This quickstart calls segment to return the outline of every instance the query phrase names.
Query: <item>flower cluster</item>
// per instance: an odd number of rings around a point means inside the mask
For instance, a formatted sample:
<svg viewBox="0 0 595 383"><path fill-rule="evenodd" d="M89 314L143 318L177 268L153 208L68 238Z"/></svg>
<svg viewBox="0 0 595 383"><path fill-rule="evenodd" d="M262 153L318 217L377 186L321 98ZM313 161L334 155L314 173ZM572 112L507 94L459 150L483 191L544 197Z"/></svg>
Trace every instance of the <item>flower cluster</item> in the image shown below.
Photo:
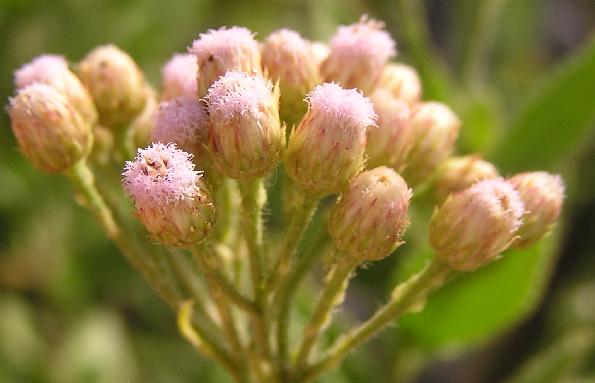
<svg viewBox="0 0 595 383"><path fill-rule="evenodd" d="M163 66L160 92L153 90L133 58L113 45L97 47L70 70L66 58L50 55L38 57L15 72L16 93L7 106L19 147L33 165L44 171L67 174L112 239L167 303L179 313L180 330L198 350L225 366L238 381L304 382L336 364L349 350L370 337L402 313L417 308L426 296L458 273L471 272L497 259L509 248L531 247L553 228L561 212L565 189L561 177L544 172L529 172L502 178L496 166L476 155L454 156L461 120L447 104L423 99L421 78L411 66L387 61L397 54L395 42L379 21L362 18L359 22L339 28L328 44L308 41L292 30L280 29L258 43L254 33L243 27L223 28L200 34L185 53L177 53ZM410 220L409 206L413 204L436 206L429 224L429 243L436 254L430 265L395 290L390 300L375 315L343 337L318 360L313 360L313 350L343 296L350 277L360 265L390 256L403 243ZM293 358L289 333L294 291L321 253L326 253L326 277ZM264 231L262 217L267 194L264 186L281 182L286 226L278 243ZM122 186L149 238L139 237L131 219L121 218L120 204L103 195L114 175L118 178L125 158ZM298 259L300 241L318 207L328 210L324 243ZM176 263L167 274L162 267L180 254L158 251L160 245L192 253L196 265ZM193 292L202 278L210 297ZM192 321L188 300L196 302L198 320ZM318 203L332 195L333 206ZM94 174L101 176L102 188L96 187Z"/></svg>

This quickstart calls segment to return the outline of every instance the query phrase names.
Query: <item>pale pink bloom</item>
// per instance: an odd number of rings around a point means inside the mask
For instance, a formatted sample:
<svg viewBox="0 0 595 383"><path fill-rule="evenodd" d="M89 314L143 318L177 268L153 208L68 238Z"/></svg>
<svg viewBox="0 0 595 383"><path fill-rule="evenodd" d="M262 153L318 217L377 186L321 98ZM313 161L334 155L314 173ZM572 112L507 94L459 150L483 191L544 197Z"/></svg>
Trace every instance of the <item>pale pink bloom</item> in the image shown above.
<svg viewBox="0 0 595 383"><path fill-rule="evenodd" d="M182 97L178 97L169 101L165 101L160 103L158 108L154 115L154 121L155 125L152 136L152 141L165 144L174 143L181 149L187 152L191 153L195 156L204 154L203 145L207 143L209 121L205 105L201 102L192 98Z"/></svg>
<svg viewBox="0 0 595 383"><path fill-rule="evenodd" d="M366 129L375 124L377 116L369 99L355 89L344 89L335 83L326 83L317 86L307 97L309 107L308 111L297 128L293 130L289 140L286 159L287 170L291 177L307 191L317 194L326 194L339 192L345 184L363 168L366 140Z"/></svg>
<svg viewBox="0 0 595 383"><path fill-rule="evenodd" d="M15 72L14 79L15 87L19 89L35 83L43 83L51 86L64 95L67 99L79 112L88 123L93 124L97 121L97 112L91 96L87 89L85 88L75 74L69 70L68 63L63 56L55 55L41 55L21 67Z"/></svg>
<svg viewBox="0 0 595 383"><path fill-rule="evenodd" d="M375 20L369 20L364 17L357 23L346 26L340 26L330 42L330 54L322 64L321 71L325 81L336 81L346 88L356 87L367 93L371 92L374 88L388 59L396 54L396 44L389 34L384 29L384 24Z"/></svg>
<svg viewBox="0 0 595 383"><path fill-rule="evenodd" d="M254 38L253 33L247 29L242 27L235 27L227 28L223 27L217 30L210 30L206 33L200 34L198 39L194 40L192 46L188 48L188 51L196 56L198 69L197 79L198 93L198 97L204 97L207 93L208 88L220 77L224 75L227 71L240 71L252 74L261 74L261 60L260 51L258 43Z"/></svg>
<svg viewBox="0 0 595 383"><path fill-rule="evenodd" d="M162 76L162 82L161 99L166 101L180 96L184 96L190 98L197 98L197 77L198 69L196 56L192 54L186 54L175 54L163 67L161 72Z"/></svg>
<svg viewBox="0 0 595 383"><path fill-rule="evenodd" d="M382 72L378 85L379 88L382 88L389 92L395 97L413 106L421 100L422 88L421 80L417 72L414 68L404 64L398 63L388 63Z"/></svg>
<svg viewBox="0 0 595 383"><path fill-rule="evenodd" d="M443 162L439 167L436 173L434 185L434 194L435 200L441 202L445 200L449 194L468 188L476 182L486 179L499 177L499 173L495 166L489 162L484 160L478 155L467 155L469 156L452 157Z"/></svg>
<svg viewBox="0 0 595 383"><path fill-rule="evenodd" d="M209 145L214 163L220 171L230 177L243 180L264 176L275 166L281 156L285 139L285 134L279 119L278 103L279 97L278 89L258 75L249 75L243 72L229 71L209 88L208 94L206 99L210 118Z"/></svg>
<svg viewBox="0 0 595 383"><path fill-rule="evenodd" d="M429 235L430 244L436 252L436 256L455 270L464 271L471 271L492 261L511 245L522 222L522 218L525 211L524 206L519 194L510 183L501 178L495 178L477 182L467 189L450 195L441 207L436 210L430 222Z"/></svg>

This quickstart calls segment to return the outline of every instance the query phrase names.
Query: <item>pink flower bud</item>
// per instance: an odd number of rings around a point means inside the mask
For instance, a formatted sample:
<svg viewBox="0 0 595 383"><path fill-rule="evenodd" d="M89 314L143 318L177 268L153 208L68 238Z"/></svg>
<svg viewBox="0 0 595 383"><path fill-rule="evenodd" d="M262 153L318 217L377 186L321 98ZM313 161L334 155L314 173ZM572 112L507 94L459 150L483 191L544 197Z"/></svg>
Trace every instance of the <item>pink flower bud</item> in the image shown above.
<svg viewBox="0 0 595 383"><path fill-rule="evenodd" d="M76 108L83 118L92 126L97 120L97 112L91 96L88 91L74 73L69 70L67 61L62 56L52 55L43 55L36 58L31 62L24 65L15 72L15 87L20 89L34 83L43 83L53 87L65 96L69 103Z"/></svg>
<svg viewBox="0 0 595 383"><path fill-rule="evenodd" d="M330 53L330 47L325 43L319 41L311 43L312 54L312 58L318 69L321 65L326 59Z"/></svg>
<svg viewBox="0 0 595 383"><path fill-rule="evenodd" d="M324 81L336 81L345 88L359 88L365 93L370 93L376 85L380 77L385 64L389 58L395 55L395 42L387 32L383 30L384 24L375 20L368 20L364 17L357 23L346 26L340 26L330 42L330 54L320 67Z"/></svg>
<svg viewBox="0 0 595 383"><path fill-rule="evenodd" d="M415 69L407 65L398 63L390 63L385 66L379 81L378 87L382 88L389 92L395 97L413 106L421 100L422 86L420 78Z"/></svg>
<svg viewBox="0 0 595 383"><path fill-rule="evenodd" d="M224 27L217 30L210 30L206 33L200 34L198 39L194 40L193 44L188 50L196 56L198 68L197 80L198 84L198 96L202 98L206 95L209 87L228 71L239 71L251 74L261 74L261 58L259 46L252 33L248 29L241 27L236 27L226 28Z"/></svg>
<svg viewBox="0 0 595 383"><path fill-rule="evenodd" d="M126 162L123 183L125 190L134 201L139 219L155 241L171 246L185 248L198 244L206 238L210 232L215 220L215 208L209 191L201 179L201 172L195 171L190 154L176 148L175 144L166 145L158 143L150 146L145 149L139 149L135 160Z"/></svg>
<svg viewBox="0 0 595 383"><path fill-rule="evenodd" d="M371 97L375 110L378 115L378 128L374 129L368 129L367 136L367 144L366 148L368 155L368 159L367 164L368 168L385 165L393 168L399 171L405 168L407 158L413 144L413 136L412 127L410 121L410 110L406 103L400 100L394 98L386 91L378 88Z"/></svg>
<svg viewBox="0 0 595 383"><path fill-rule="evenodd" d="M409 155L408 166L404 172L404 177L410 184L415 185L425 181L442 161L448 158L454 148L460 125L459 119L449 107L441 103L435 102L424 102L419 104L414 108L411 121L413 134L413 146Z"/></svg>
<svg viewBox="0 0 595 383"><path fill-rule="evenodd" d="M198 68L196 56L192 54L175 54L164 66L161 71L162 75L162 80L161 99L166 101L178 97L182 96L190 98L197 98L197 74Z"/></svg>
<svg viewBox="0 0 595 383"><path fill-rule="evenodd" d="M518 232L519 237L514 244L515 247L526 247L533 244L547 234L555 224L558 219L562 208L565 188L562 178L558 175L553 175L546 172L528 172L515 175L509 181L519 193L525 205L526 213L523 223Z"/></svg>
<svg viewBox="0 0 595 383"><path fill-rule="evenodd" d="M286 154L286 170L296 183L309 193L321 195L337 193L363 168L366 142L366 131L368 127L374 125L377 117L373 109L372 103L360 92L354 89L347 90L334 83L326 83L317 86L307 97L309 105L308 111L297 128L293 130L290 137Z"/></svg>
<svg viewBox="0 0 595 383"><path fill-rule="evenodd" d="M111 128L116 128L131 122L144 108L147 97L146 86L143 74L131 57L114 45L105 45L94 49L78 64L78 73L82 82L90 91L99 112L100 123Z"/></svg>
<svg viewBox="0 0 595 383"><path fill-rule="evenodd" d="M438 258L455 270L462 271L470 271L474 270L498 257L500 253L507 249L511 243L515 239L515 235L522 222L524 211L523 203L519 195L514 189L512 185L501 178L479 181L469 188L450 195L441 207L436 210L430 222L429 233L429 241Z"/></svg>
<svg viewBox="0 0 595 383"><path fill-rule="evenodd" d="M392 169L385 167L380 167L360 173L353 179L341 196L335 207L331 211L328 223L328 229L337 249L349 255L359 257L362 262L386 257L398 246L402 243L402 236L409 223L408 214L409 201L412 194L404 180Z"/></svg>
<svg viewBox="0 0 595 383"><path fill-rule="evenodd" d="M241 72L229 71L209 88L207 99L208 109L210 118L209 147L215 165L220 172L230 177L242 180L247 180L265 175L275 167L281 156L285 140L285 133L280 123L278 108L279 93L277 87L273 88L271 84L259 76L252 76Z"/></svg>
<svg viewBox="0 0 595 383"><path fill-rule="evenodd" d="M154 116L155 126L152 137L152 142L159 142L165 144L174 143L181 149L189 153L193 154L195 163L202 169L210 169L211 163L208 152L204 149L208 141L209 118L204 104L194 99L183 97L177 97L175 99L161 103Z"/></svg>
<svg viewBox="0 0 595 383"><path fill-rule="evenodd" d="M76 109L67 100L64 95L51 86L39 83L34 83L19 90L16 96L10 99L8 110L12 123L12 129L22 152L36 168L46 172L54 173L66 171L88 154L91 148L92 142L91 128Z"/></svg>
<svg viewBox="0 0 595 383"><path fill-rule="evenodd" d="M305 96L319 81L319 76L317 64L313 57L313 51L309 42L305 40L296 32L286 29L281 29L268 36L261 49L263 66L267 73L268 77L275 81L279 80L281 94L280 107L284 121L299 121L306 110L306 104L303 100Z"/></svg>
<svg viewBox="0 0 595 383"><path fill-rule="evenodd" d="M442 163L438 168L434 184L435 188L434 195L436 201L441 202L445 200L449 194L466 189L476 182L481 180L499 177L498 171L494 165L482 159L477 155L469 155L460 157L452 157Z"/></svg>

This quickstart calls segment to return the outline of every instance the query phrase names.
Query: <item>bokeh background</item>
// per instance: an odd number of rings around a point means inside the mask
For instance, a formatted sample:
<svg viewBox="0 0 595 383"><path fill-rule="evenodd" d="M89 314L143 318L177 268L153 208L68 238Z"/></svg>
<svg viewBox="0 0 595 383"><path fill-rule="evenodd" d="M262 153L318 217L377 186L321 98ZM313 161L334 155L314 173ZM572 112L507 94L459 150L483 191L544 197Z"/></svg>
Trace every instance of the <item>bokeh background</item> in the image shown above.
<svg viewBox="0 0 595 383"><path fill-rule="evenodd" d="M147 1L137 0L0 0L0 100L7 100L13 91L12 72L41 53L60 53L75 62L96 45L114 42L137 60L154 86L158 86L160 66L175 52L182 52L200 32L224 25L245 25L261 38L281 26L295 29L310 39L326 41L339 24L352 23L364 14L383 20L399 44L399 60L417 67L424 81L424 98L444 101L452 105L464 122L458 146L460 153L481 152L498 165L504 175L517 171L544 169L562 173L568 185L564 216L553 236L528 251L511 254L487 268L459 280L431 299L424 313L411 315L350 357L341 369L322 378L326 382L594 382L595 378L595 5L591 0L468 0L394 1L266 0L244 1L220 0ZM226 382L228 378L213 364L199 358L177 334L174 315L157 299L101 233L89 214L74 204L66 178L42 174L32 169L16 149L6 113L0 113L0 382ZM407 250L423 243L423 222L415 222L402 253L359 273L349 291L348 316L361 319L377 307L393 284L414 268L415 258ZM273 208L269 222L274 226L277 222Z"/></svg>

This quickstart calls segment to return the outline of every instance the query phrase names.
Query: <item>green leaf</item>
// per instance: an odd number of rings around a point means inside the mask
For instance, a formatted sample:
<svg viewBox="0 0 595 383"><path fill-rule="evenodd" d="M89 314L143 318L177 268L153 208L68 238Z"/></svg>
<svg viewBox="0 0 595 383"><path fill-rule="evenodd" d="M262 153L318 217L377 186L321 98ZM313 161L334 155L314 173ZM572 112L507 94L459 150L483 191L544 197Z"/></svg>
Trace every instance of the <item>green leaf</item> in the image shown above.
<svg viewBox="0 0 595 383"><path fill-rule="evenodd" d="M557 72L552 76L531 101L527 104L511 127L503 136L499 146L490 157L502 169L503 173L529 169L551 169L561 160L568 156L592 128L595 120L595 38L593 38L578 55L572 58Z"/></svg>
<svg viewBox="0 0 595 383"><path fill-rule="evenodd" d="M436 351L448 347L462 347L477 344L501 332L521 319L535 307L549 278L549 271L553 261L554 248L552 239L546 239L532 248L507 252L502 259L473 273L464 274L431 296L422 312L405 316L400 322L405 335L411 337L416 344L429 351Z"/></svg>

